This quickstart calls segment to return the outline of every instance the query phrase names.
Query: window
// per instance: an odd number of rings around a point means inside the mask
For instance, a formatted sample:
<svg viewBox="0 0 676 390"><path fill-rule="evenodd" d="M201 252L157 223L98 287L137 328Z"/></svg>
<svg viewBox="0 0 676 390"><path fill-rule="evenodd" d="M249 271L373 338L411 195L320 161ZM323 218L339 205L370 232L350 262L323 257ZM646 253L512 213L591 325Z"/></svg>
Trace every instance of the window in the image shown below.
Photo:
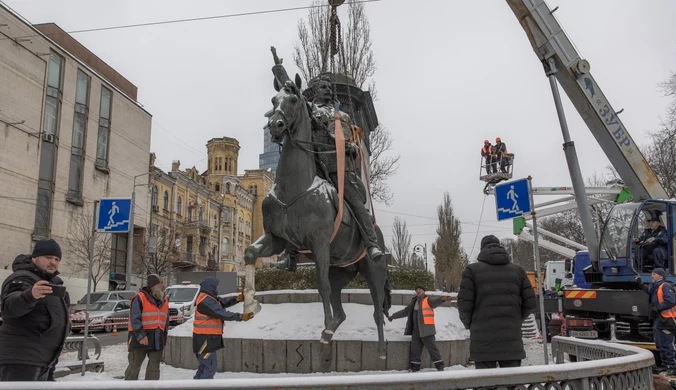
<svg viewBox="0 0 676 390"><path fill-rule="evenodd" d="M215 185L215 191L219 193L220 193L220 185L221 184L217 183Z"/></svg>
<svg viewBox="0 0 676 390"><path fill-rule="evenodd" d="M188 208L188 212L187 221L190 222L192 221L193 217L193 208L189 206Z"/></svg>
<svg viewBox="0 0 676 390"><path fill-rule="evenodd" d="M167 240L167 228L163 227L161 230L160 235L160 247L159 245L160 251L164 252L166 250Z"/></svg>
<svg viewBox="0 0 676 390"><path fill-rule="evenodd" d="M61 98L61 83L63 67L63 58L52 51L49 58L47 90L46 94L45 115L43 126L43 133L58 136L59 124L59 118Z"/></svg>
<svg viewBox="0 0 676 390"><path fill-rule="evenodd" d="M71 201L82 203L82 182L85 157L86 127L88 115L88 104L90 77L78 68L75 101L75 107L72 136L71 149L71 157L67 198Z"/></svg>
<svg viewBox="0 0 676 390"><path fill-rule="evenodd" d="M47 85L42 133L45 135L41 143L38 186L34 228L34 235L38 238L49 237L51 232L51 220L55 181L55 171L58 140L61 97L61 84L64 59L54 52L50 52L47 73Z"/></svg>
<svg viewBox="0 0 676 390"><path fill-rule="evenodd" d="M178 215L182 215L182 198L183 197L179 196L177 202L177 213Z"/></svg>
<svg viewBox="0 0 676 390"><path fill-rule="evenodd" d="M163 209L166 211L170 210L169 209L169 195L167 190L164 191L163 204Z"/></svg>
<svg viewBox="0 0 676 390"><path fill-rule="evenodd" d="M214 214L213 217L213 225L214 229L217 229L218 227L218 219L217 214Z"/></svg>
<svg viewBox="0 0 676 390"><path fill-rule="evenodd" d="M158 206L158 190L157 186L153 186L152 190L151 201L152 206Z"/></svg>
<svg viewBox="0 0 676 390"><path fill-rule="evenodd" d="M207 237L200 236L199 251L200 255L202 256L206 256L207 247L206 238Z"/></svg>
<svg viewBox="0 0 676 390"><path fill-rule="evenodd" d="M227 255L228 251L228 245L229 241L228 238L223 238L222 243L222 255L225 256Z"/></svg>
<svg viewBox="0 0 676 390"><path fill-rule="evenodd" d="M126 268L127 240L128 234L118 234L112 234L111 241L111 251L110 272L118 274L126 274Z"/></svg>
<svg viewBox="0 0 676 390"><path fill-rule="evenodd" d="M108 165L108 161L110 136L110 126L112 97L112 92L103 86L101 90L100 107L99 122L96 161L95 167L107 169Z"/></svg>
<svg viewBox="0 0 676 390"><path fill-rule="evenodd" d="M200 205L199 210L198 221L201 222L203 222L203 209Z"/></svg>
<svg viewBox="0 0 676 390"><path fill-rule="evenodd" d="M224 214L223 219L225 223L230 222L230 209L229 207L225 207L224 210Z"/></svg>
<svg viewBox="0 0 676 390"><path fill-rule="evenodd" d="M231 185L228 181L225 185L227 195L228 194L232 193L231 192Z"/></svg>
<svg viewBox="0 0 676 390"><path fill-rule="evenodd" d="M238 223L238 230L239 232L243 232L244 223L243 218L240 217Z"/></svg>
<svg viewBox="0 0 676 390"><path fill-rule="evenodd" d="M193 236L186 236L186 252L189 253L193 253Z"/></svg>
<svg viewBox="0 0 676 390"><path fill-rule="evenodd" d="M151 224L151 228L150 235L152 237L157 237L158 235L158 225L156 224Z"/></svg>

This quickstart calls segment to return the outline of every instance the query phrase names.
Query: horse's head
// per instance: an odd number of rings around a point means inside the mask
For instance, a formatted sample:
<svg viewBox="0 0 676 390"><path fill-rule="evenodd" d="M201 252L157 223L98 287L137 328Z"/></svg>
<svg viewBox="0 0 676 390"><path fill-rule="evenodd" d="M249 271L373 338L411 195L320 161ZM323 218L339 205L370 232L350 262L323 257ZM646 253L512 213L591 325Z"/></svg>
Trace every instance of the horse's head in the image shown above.
<svg viewBox="0 0 676 390"><path fill-rule="evenodd" d="M301 80L299 75L296 75L295 82L287 81L280 87L276 81L275 86L278 92L272 99L273 107L273 112L269 119L268 125L273 141L280 142L283 138L285 132L291 133L295 127L295 125L304 109L306 110L305 101L301 93Z"/></svg>

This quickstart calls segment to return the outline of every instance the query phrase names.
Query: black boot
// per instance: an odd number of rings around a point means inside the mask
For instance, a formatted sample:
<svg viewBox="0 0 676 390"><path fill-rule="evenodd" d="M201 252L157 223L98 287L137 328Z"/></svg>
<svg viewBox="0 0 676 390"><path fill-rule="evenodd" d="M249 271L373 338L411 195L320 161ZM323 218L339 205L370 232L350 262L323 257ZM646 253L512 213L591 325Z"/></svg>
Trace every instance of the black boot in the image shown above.
<svg viewBox="0 0 676 390"><path fill-rule="evenodd" d="M410 365L410 371L412 372L416 372L420 371L421 367L421 363L413 363L413 361Z"/></svg>
<svg viewBox="0 0 676 390"><path fill-rule="evenodd" d="M435 366L438 371L444 371L445 366L443 361L435 363Z"/></svg>

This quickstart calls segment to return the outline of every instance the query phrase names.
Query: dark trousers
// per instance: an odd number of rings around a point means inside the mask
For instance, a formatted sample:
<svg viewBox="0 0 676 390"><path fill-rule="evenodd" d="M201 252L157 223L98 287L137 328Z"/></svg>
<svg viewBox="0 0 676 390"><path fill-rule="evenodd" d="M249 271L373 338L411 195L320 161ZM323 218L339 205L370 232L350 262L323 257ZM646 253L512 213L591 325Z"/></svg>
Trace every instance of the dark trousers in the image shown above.
<svg viewBox="0 0 676 390"><path fill-rule="evenodd" d="M488 155L490 156L485 156L485 160L486 164L485 166L487 174L495 173L496 171L496 165L497 164L493 163L493 159L492 156Z"/></svg>
<svg viewBox="0 0 676 390"><path fill-rule="evenodd" d="M660 358L662 362L662 366L670 367L672 368L676 367L676 352L674 348L674 336L672 332L663 330L658 329L656 324L657 322L655 319L653 322L653 334L655 345L658 350L660 354Z"/></svg>
<svg viewBox="0 0 676 390"><path fill-rule="evenodd" d="M51 367L44 367L25 365L0 365L0 382L15 381L26 381L30 382L39 381L47 381Z"/></svg>
<svg viewBox="0 0 676 390"><path fill-rule="evenodd" d="M217 352L209 352L202 354L195 354L197 358L199 363L197 371L193 379L213 379L215 375L217 366Z"/></svg>
<svg viewBox="0 0 676 390"><path fill-rule="evenodd" d="M128 360L129 364L125 372L125 380L138 380L138 378L142 364L146 357L149 359L145 375L145 380L160 380L160 364L163 351L140 349L133 349L128 354Z"/></svg>
<svg viewBox="0 0 676 390"><path fill-rule="evenodd" d="M429 354L431 359L434 364L443 363L439 350L436 344L436 340L434 335L424 337L420 337L418 332L414 329L412 336L410 354L410 360L412 365L420 365L423 346L427 348Z"/></svg>
<svg viewBox="0 0 676 390"><path fill-rule="evenodd" d="M504 361L485 361L475 362L475 369L484 369L497 368L499 363L500 368L519 367L521 366L521 360L506 360Z"/></svg>

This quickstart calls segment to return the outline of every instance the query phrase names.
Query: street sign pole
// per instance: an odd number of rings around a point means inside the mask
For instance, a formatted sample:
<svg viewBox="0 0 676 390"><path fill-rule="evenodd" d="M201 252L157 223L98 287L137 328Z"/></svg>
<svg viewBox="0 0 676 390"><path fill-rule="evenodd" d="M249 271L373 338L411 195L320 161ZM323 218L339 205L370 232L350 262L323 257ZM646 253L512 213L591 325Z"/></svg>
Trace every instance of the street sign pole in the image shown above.
<svg viewBox="0 0 676 390"><path fill-rule="evenodd" d="M136 189L135 180L137 178L134 178L134 184L131 199L129 221L129 230L127 243L128 245L127 249L126 270L126 288L124 289L131 291L132 279L132 270L133 248L134 231L135 197L135 187Z"/></svg>
<svg viewBox="0 0 676 390"><path fill-rule="evenodd" d="M535 274L539 283L539 306L541 325L541 329L543 336L544 359L545 365L548 365L548 353L546 321L545 316L543 287L544 289L544 282L541 277L540 266L539 244L538 241L537 224L535 208L531 206L531 211L533 231L533 235L534 239L533 243L535 259ZM532 186L532 178L529 174L528 178L529 199L532 206L534 204Z"/></svg>
<svg viewBox="0 0 676 390"><path fill-rule="evenodd" d="M87 349L87 341L89 330L89 311L91 295L92 281L92 266L94 259L95 242L97 231L97 225L98 219L97 212L99 200L93 202L93 216L91 236L89 246L89 250L88 279L86 295L85 317L84 336L81 353L82 361L81 376L84 376L86 371Z"/></svg>

